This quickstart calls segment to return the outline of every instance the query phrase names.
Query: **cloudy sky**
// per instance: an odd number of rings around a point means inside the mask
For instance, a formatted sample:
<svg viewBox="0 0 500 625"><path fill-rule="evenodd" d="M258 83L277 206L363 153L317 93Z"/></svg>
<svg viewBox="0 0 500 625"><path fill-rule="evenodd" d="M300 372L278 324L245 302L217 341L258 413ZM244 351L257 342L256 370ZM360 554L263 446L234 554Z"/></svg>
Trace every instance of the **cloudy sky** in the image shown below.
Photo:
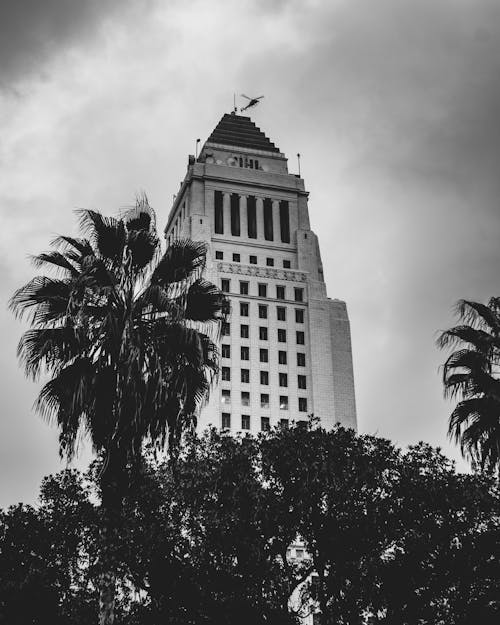
<svg viewBox="0 0 500 625"><path fill-rule="evenodd" d="M360 431L387 436L402 446L422 440L442 446L450 457L460 458L445 436L450 405L442 397L438 368L444 357L434 345L437 331L453 323L453 303L461 297L485 301L500 290L500 4L495 0L272 0L192 1L146 0L16 0L0 7L0 203L1 332L0 507L19 501L34 501L42 476L61 467L57 455L57 433L33 413L32 406L39 385L24 380L14 352L23 327L5 308L11 293L34 274L26 256L44 249L56 233L76 233L74 208L95 208L111 214L131 202L138 191L146 190L163 226L197 136L205 140L223 113L231 111L233 92L266 96L252 118L289 157L291 171L296 171L296 152L302 154L302 173L310 194L311 224L320 237L329 295L347 300L351 321ZM83 465L89 457L85 450L78 461Z"/></svg>

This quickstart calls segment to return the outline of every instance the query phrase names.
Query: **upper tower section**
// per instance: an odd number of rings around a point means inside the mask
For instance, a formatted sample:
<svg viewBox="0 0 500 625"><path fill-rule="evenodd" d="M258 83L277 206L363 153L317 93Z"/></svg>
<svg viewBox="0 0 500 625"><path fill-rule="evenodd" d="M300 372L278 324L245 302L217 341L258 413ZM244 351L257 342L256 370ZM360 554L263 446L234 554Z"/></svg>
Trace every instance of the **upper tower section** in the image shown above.
<svg viewBox="0 0 500 625"><path fill-rule="evenodd" d="M204 145L200 154L200 160L207 162L268 172L283 174L288 174L287 161L284 155L254 123L249 117L241 116L232 113L224 115Z"/></svg>
<svg viewBox="0 0 500 625"><path fill-rule="evenodd" d="M298 175L289 173L285 156L280 150L255 124L249 117L232 113L224 114L204 144L198 156L189 155L186 175L174 200L165 231L167 241L177 237L198 237L224 235L238 236L240 242L245 238L295 246L295 231L310 229L306 192L303 179ZM251 229L222 226L218 223L220 195L237 196L250 207L250 224L257 220L257 227ZM272 227L269 222L278 220L277 214L281 209L281 214L289 214L289 223L283 226L285 231L292 233L292 237L288 234L279 237L280 226L277 222ZM199 231L201 225L208 227L210 232L204 234ZM238 231L239 235L232 235L232 231ZM267 207L263 210L261 204Z"/></svg>

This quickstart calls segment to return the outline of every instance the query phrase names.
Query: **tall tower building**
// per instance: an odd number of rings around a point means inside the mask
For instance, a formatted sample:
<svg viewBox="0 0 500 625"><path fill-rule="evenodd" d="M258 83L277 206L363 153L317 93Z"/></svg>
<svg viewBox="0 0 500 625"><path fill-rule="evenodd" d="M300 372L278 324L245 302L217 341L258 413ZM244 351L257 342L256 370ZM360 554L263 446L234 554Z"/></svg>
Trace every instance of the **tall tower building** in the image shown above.
<svg viewBox="0 0 500 625"><path fill-rule="evenodd" d="M307 194L301 176L289 173L285 156L250 119L233 113L224 115L202 148L198 158L190 155L186 174L173 204L165 231L167 243L180 236L203 241L208 245L206 277L228 293L231 304L231 314L221 334L221 373L218 384L200 415L199 425L202 429L210 424L237 432L256 432L280 424L304 420L311 414L319 418L324 427L331 428L338 422L347 427L356 428L356 416L349 321L345 302L327 297L317 235L310 229Z"/></svg>

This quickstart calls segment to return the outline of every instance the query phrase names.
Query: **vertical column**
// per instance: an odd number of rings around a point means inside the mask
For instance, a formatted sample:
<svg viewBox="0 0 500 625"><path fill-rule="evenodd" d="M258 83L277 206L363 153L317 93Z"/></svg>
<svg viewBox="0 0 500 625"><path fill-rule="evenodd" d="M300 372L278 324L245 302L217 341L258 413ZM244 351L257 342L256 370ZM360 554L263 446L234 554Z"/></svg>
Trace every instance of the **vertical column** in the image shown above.
<svg viewBox="0 0 500 625"><path fill-rule="evenodd" d="M263 202L263 198L257 196L256 201L257 225L257 238L262 237L264 233L264 215Z"/></svg>
<svg viewBox="0 0 500 625"><path fill-rule="evenodd" d="M247 218L247 195L240 195L240 212L241 234L242 237L246 238L248 237Z"/></svg>
<svg viewBox="0 0 500 625"><path fill-rule="evenodd" d="M272 215L273 227L274 239L279 242L281 240L280 235L280 231L279 208L279 200L272 200Z"/></svg>
<svg viewBox="0 0 500 625"><path fill-rule="evenodd" d="M231 229L230 198L230 194L225 192L223 194L223 216L224 230L224 234L229 236L231 233Z"/></svg>
<svg viewBox="0 0 500 625"><path fill-rule="evenodd" d="M232 236L241 236L240 217L240 195L236 193L232 193L230 196L231 218L231 232Z"/></svg>
<svg viewBox="0 0 500 625"><path fill-rule="evenodd" d="M223 199L223 195L221 191L215 190L213 194L214 198L214 206L213 215L214 223L213 232L216 234L224 234L224 222Z"/></svg>
<svg viewBox="0 0 500 625"><path fill-rule="evenodd" d="M270 241L274 241L273 216L273 204L271 198L264 198L263 202L264 224L264 236L265 240Z"/></svg>

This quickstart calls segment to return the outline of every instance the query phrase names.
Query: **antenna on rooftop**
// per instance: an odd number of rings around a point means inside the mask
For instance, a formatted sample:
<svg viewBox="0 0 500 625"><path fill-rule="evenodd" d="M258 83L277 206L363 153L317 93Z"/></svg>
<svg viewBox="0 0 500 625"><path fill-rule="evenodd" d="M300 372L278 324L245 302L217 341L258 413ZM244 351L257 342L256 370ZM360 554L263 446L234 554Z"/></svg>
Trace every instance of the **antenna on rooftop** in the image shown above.
<svg viewBox="0 0 500 625"><path fill-rule="evenodd" d="M232 114L237 114L236 98L236 94L234 92L233 95L233 109Z"/></svg>
<svg viewBox="0 0 500 625"><path fill-rule="evenodd" d="M195 152L195 157L197 160L198 154L198 146L201 140L199 137L196 141Z"/></svg>
<svg viewBox="0 0 500 625"><path fill-rule="evenodd" d="M298 167L298 174L300 178L301 173L300 162L300 155L301 157L300 153L297 153Z"/></svg>

